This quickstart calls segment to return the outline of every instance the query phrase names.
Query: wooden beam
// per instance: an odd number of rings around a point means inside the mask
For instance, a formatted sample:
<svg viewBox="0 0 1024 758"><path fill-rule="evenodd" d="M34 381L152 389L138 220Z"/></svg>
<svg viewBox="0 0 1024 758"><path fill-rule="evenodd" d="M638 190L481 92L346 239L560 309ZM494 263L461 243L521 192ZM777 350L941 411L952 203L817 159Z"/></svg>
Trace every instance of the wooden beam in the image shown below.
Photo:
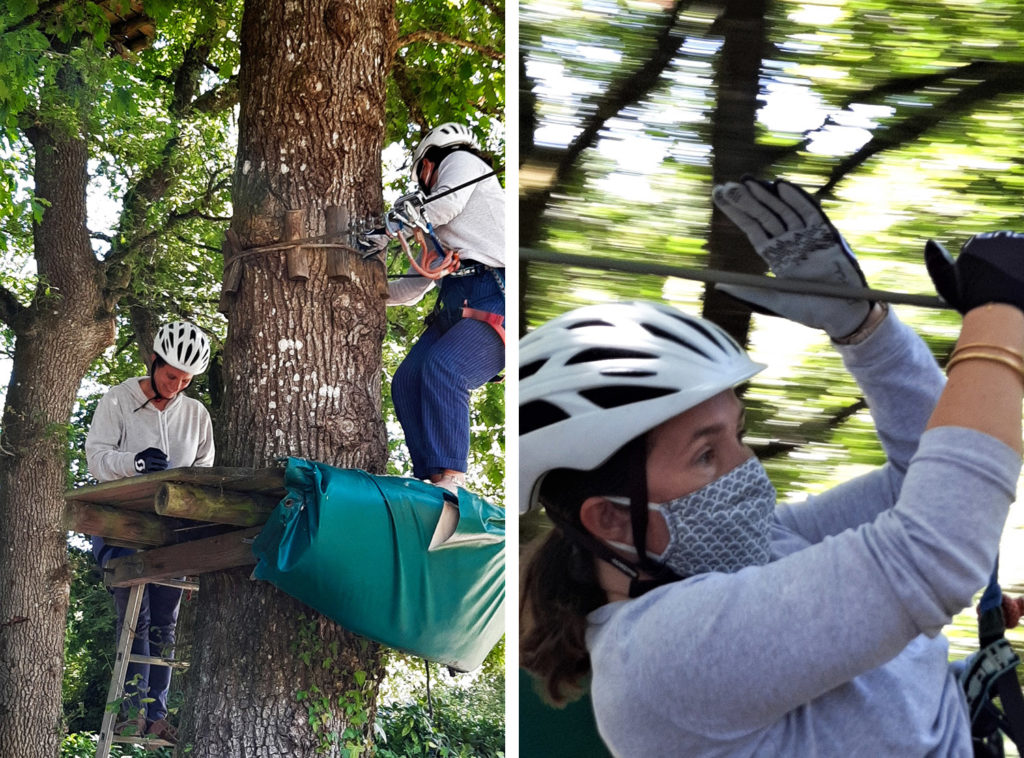
<svg viewBox="0 0 1024 758"><path fill-rule="evenodd" d="M104 580L108 587L127 587L152 581L188 575L196 575L235 567L256 564L252 551L252 541L260 532L263 527L254 527L204 539L140 552L133 555L112 559L108 562L104 575Z"/></svg>
<svg viewBox="0 0 1024 758"><path fill-rule="evenodd" d="M346 281L350 280L355 260L352 253L347 249L332 247L326 249L327 274L330 279L335 279ZM347 208L340 206L325 206L325 219L326 231L328 238L331 242L340 243L344 236L347 244L351 244L345 236L348 230L349 218Z"/></svg>
<svg viewBox="0 0 1024 758"><path fill-rule="evenodd" d="M263 492L282 497L285 493L283 484L285 468L273 467L259 469L227 467L184 467L166 470L69 490L64 495L65 499L117 506L122 509L140 510L154 512L155 493L164 482L178 482L217 487L243 492Z"/></svg>
<svg viewBox="0 0 1024 758"><path fill-rule="evenodd" d="M263 524L276 505L277 500L255 493L244 493L188 484L164 483L156 493L155 510L158 515L240 526L254 526Z"/></svg>
<svg viewBox="0 0 1024 758"><path fill-rule="evenodd" d="M136 545L154 546L172 544L176 539L173 529L176 523L150 514L76 501L71 501L66 504L64 515L64 526L70 530L111 540L122 541Z"/></svg>
<svg viewBox="0 0 1024 758"><path fill-rule="evenodd" d="M308 252L300 245L287 250L286 255L288 278L294 281L306 281L309 277L310 268ZM283 229L282 242L296 241L304 238L306 224L305 209L300 209L285 210Z"/></svg>

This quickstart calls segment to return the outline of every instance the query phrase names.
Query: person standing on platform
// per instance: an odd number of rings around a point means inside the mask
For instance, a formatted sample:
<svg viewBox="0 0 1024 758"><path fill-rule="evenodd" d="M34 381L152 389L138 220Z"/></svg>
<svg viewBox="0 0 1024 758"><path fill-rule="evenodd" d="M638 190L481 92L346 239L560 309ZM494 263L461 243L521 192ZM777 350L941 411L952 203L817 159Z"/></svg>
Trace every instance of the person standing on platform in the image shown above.
<svg viewBox="0 0 1024 758"><path fill-rule="evenodd" d="M193 378L207 369L210 356L210 341L198 327L184 320L161 325L155 338L148 377L134 377L110 389L98 403L87 437L85 447L90 475L101 483L176 467L213 466L215 449L209 412L201 402L183 395ZM171 670L166 666L131 663L127 670L125 696L115 734L140 736L148 734L176 743L176 730L167 720L167 699ZM181 588L146 584L131 653L156 657L172 658ZM135 550L106 544L101 537L93 537L93 554L102 568L112 558L132 554ZM117 614L116 636L119 640L130 593L129 588L112 588Z"/></svg>

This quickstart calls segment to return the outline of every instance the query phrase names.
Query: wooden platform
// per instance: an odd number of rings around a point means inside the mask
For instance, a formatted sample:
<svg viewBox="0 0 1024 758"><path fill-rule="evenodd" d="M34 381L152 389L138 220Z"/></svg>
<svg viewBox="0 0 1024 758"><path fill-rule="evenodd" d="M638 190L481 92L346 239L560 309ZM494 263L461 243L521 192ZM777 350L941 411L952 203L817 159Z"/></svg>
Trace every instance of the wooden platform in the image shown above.
<svg viewBox="0 0 1024 758"><path fill-rule="evenodd" d="M65 493L65 525L69 530L102 537L110 544L141 549L140 553L110 560L104 577L108 586L128 586L158 579L197 574L255 563L250 545L276 504L285 496L283 468L256 469L217 467L193 467L173 469L75 489Z"/></svg>

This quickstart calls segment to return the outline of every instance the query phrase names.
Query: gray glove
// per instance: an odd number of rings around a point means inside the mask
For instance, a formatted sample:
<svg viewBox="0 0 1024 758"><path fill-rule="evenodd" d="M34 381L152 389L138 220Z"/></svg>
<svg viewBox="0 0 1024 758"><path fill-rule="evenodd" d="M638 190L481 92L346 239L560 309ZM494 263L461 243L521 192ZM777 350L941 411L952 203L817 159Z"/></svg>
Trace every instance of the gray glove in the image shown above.
<svg viewBox="0 0 1024 758"><path fill-rule="evenodd" d="M363 258L367 258L371 256L385 251L391 238L386 232L374 230L370 232L365 232L357 236L356 241L356 245Z"/></svg>
<svg viewBox="0 0 1024 758"><path fill-rule="evenodd" d="M740 183L731 182L714 187L713 202L744 232L758 254L776 277L837 285L866 286L866 280L852 252L813 198L798 186L784 180L768 183L745 177ZM841 339L855 332L866 319L873 305L871 301L799 294L737 285L715 285L721 290L749 304L757 311L779 316L825 331L834 339Z"/></svg>

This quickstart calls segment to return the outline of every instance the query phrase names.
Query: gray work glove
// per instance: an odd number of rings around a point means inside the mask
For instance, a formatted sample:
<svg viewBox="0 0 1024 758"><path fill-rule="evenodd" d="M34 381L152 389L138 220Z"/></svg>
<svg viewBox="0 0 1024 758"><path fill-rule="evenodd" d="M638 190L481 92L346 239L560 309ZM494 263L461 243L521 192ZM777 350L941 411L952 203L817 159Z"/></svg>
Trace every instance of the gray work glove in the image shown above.
<svg viewBox="0 0 1024 758"><path fill-rule="evenodd" d="M383 231L374 230L369 232L365 232L357 236L356 241L356 245L363 258L367 258L385 251L391 238L388 234Z"/></svg>
<svg viewBox="0 0 1024 758"><path fill-rule="evenodd" d="M798 186L784 180L769 183L745 177L740 183L731 182L714 187L713 202L744 232L758 254L776 277L837 285L866 286L866 281L855 257L838 231L833 227L815 199ZM866 319L873 305L871 301L798 294L738 285L718 284L718 288L750 305L757 311L784 317L811 327L823 329L834 339L844 338L856 331Z"/></svg>

